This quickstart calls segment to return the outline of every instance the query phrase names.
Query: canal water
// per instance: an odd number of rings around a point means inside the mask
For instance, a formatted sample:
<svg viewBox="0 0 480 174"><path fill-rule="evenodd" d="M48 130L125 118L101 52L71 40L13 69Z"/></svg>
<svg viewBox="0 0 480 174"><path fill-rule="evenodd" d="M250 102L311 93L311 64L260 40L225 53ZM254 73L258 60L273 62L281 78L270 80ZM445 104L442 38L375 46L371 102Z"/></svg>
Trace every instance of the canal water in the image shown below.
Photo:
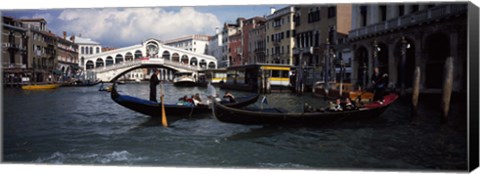
<svg viewBox="0 0 480 174"><path fill-rule="evenodd" d="M14 88L3 88L3 162L10 163L56 164L131 165L140 166L211 167L229 168L320 169L441 170L464 170L467 166L467 148L466 131L442 123L438 117L424 110L417 120L409 116L409 108L406 101L397 101L386 112L376 119L361 122L335 123L322 127L246 125L223 123L211 117L200 119L187 119L173 122L169 128L162 127L160 121L122 107L111 100L110 93L98 91L98 85L93 87L75 87L41 91L25 91ZM325 101L305 94L301 97L287 93L268 94L268 105L282 107L289 110L300 110L305 102L317 107L325 105ZM207 89L198 87L178 88L170 84L165 84L166 102L174 102L181 96L197 93L206 94ZM127 84L118 86L122 93L148 99L148 84ZM249 94L233 91L238 96ZM223 90L218 89L218 93L223 94Z"/></svg>

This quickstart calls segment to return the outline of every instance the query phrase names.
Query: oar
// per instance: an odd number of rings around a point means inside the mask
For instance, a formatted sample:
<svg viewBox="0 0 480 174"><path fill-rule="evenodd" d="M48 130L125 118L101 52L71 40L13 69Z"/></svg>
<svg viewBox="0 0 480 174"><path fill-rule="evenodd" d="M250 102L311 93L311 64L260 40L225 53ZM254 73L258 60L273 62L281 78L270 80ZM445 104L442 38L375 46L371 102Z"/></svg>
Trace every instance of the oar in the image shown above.
<svg viewBox="0 0 480 174"><path fill-rule="evenodd" d="M159 84L161 85L161 103L162 119L162 124L164 127L168 127L168 125L165 111L164 104L164 97L163 93L164 95L163 88L163 83Z"/></svg>

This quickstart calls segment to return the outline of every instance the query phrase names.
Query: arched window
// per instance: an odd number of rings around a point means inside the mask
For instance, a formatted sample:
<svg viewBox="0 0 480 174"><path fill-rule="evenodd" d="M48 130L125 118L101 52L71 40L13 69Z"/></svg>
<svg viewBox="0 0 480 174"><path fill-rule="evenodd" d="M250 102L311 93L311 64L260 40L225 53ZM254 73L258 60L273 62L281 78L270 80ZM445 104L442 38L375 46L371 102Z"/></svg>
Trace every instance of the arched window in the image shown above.
<svg viewBox="0 0 480 174"><path fill-rule="evenodd" d="M124 61L123 56L121 54L117 54L115 58L115 64L118 64Z"/></svg>
<svg viewBox="0 0 480 174"><path fill-rule="evenodd" d="M164 51L162 55L162 58L169 60L170 60L170 53L168 51Z"/></svg>
<svg viewBox="0 0 480 174"><path fill-rule="evenodd" d="M136 50L134 55L135 57L135 59L141 58L143 55L142 56L142 51L138 50Z"/></svg>
<svg viewBox="0 0 480 174"><path fill-rule="evenodd" d="M94 64L93 61L89 60L90 61L87 61L86 65L86 69L93 69L94 68Z"/></svg>
<svg viewBox="0 0 480 174"><path fill-rule="evenodd" d="M206 68L207 63L206 62L204 59L202 59L199 64L200 67L202 68Z"/></svg>
<svg viewBox="0 0 480 174"><path fill-rule="evenodd" d="M93 47L90 47L90 54L93 54Z"/></svg>
<svg viewBox="0 0 480 174"><path fill-rule="evenodd" d="M208 65L208 69L215 69L215 63L214 62L210 62Z"/></svg>
<svg viewBox="0 0 480 174"><path fill-rule="evenodd" d="M179 62L180 61L179 58L179 54L177 53L173 53L172 57L172 61L175 62Z"/></svg>
<svg viewBox="0 0 480 174"><path fill-rule="evenodd" d="M183 55L181 59L181 62L184 64L188 64L188 56L187 55Z"/></svg>
<svg viewBox="0 0 480 174"><path fill-rule="evenodd" d="M96 47L96 54L100 53L100 48L98 47Z"/></svg>
<svg viewBox="0 0 480 174"><path fill-rule="evenodd" d="M108 66L114 64L114 61L112 57L110 56L109 55L106 59L105 63L107 67Z"/></svg>
<svg viewBox="0 0 480 174"><path fill-rule="evenodd" d="M196 57L192 57L190 60L190 65L194 66L198 66L198 61Z"/></svg>
<svg viewBox="0 0 480 174"><path fill-rule="evenodd" d="M85 54L85 47L82 46L81 49L81 54Z"/></svg>
<svg viewBox="0 0 480 174"><path fill-rule="evenodd" d="M97 68L105 66L104 65L104 63L103 59L99 58L97 58L96 62L96 66Z"/></svg>
<svg viewBox="0 0 480 174"><path fill-rule="evenodd" d="M125 61L133 61L133 57L132 53L128 52L129 53L126 53L125 57Z"/></svg>

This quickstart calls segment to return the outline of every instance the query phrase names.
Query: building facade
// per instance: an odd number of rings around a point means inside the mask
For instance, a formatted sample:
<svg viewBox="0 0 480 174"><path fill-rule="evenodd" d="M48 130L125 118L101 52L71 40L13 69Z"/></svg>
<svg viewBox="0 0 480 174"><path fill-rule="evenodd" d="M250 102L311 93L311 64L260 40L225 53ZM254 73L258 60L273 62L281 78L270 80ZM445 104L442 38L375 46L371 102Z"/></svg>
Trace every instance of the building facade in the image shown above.
<svg viewBox="0 0 480 174"><path fill-rule="evenodd" d="M250 36L250 31L265 23L265 18L257 16L243 21L241 22L243 23L241 31L242 43L242 45L241 64L248 64L252 62L251 59L254 59L252 58L250 52L251 54L250 48L254 46L250 45L250 41L248 41L252 38Z"/></svg>
<svg viewBox="0 0 480 174"><path fill-rule="evenodd" d="M422 4L388 4L353 5L352 12L352 28L349 37L353 59L352 81L361 86L367 86L371 83L369 77L372 73L374 67L379 67L381 72L389 73L389 87L404 90L412 87L414 70L418 66L421 72L420 85L421 91L437 90L442 88L445 60L449 57L453 57L454 63L454 72L453 91L459 92L466 91L467 47L467 3L424 3Z"/></svg>
<svg viewBox="0 0 480 174"><path fill-rule="evenodd" d="M339 58L343 58L347 59L348 54L344 56L342 53L347 52L341 46L338 40L342 40L347 37L348 33L351 29L351 4L340 4L338 5L303 5L295 6L295 13L294 17L295 29L295 48L293 49L294 55L294 65L297 66L301 65L305 66L311 70L310 74L314 74L315 78L312 77L309 85L313 84L316 81L336 81L336 65L340 64Z"/></svg>
<svg viewBox="0 0 480 174"><path fill-rule="evenodd" d="M80 63L79 58L78 48L78 44L75 43L75 40L73 36L70 40L66 38L66 34L64 34L63 37L57 37L56 48L57 46L57 55L56 53L58 63L57 64L56 68L57 72L56 80L61 81L67 81L74 80L74 78L79 78L77 77L81 74L79 70L81 70L78 65Z"/></svg>
<svg viewBox="0 0 480 174"><path fill-rule="evenodd" d="M256 23L256 27L249 31L248 49L249 59L247 63L248 64L262 63L266 63L266 53L265 55L266 47L266 41L265 43L266 35L266 29L265 20L263 21L259 21Z"/></svg>
<svg viewBox="0 0 480 174"><path fill-rule="evenodd" d="M231 49L229 47L230 40L230 36L238 34L241 32L242 22L245 18L238 18L235 24L228 23L224 23L224 25L222 31L222 52L223 54L220 61L218 62L220 68L223 68L231 66L232 56L231 52L230 54Z"/></svg>
<svg viewBox="0 0 480 174"><path fill-rule="evenodd" d="M27 47L29 60L32 60L32 67L33 73L32 77L31 82L54 82L54 71L56 68L57 61L56 56L56 35L47 30L47 21L42 18L38 19L20 19L21 23L22 21L28 29L27 33L29 38Z"/></svg>
<svg viewBox="0 0 480 174"><path fill-rule="evenodd" d="M223 37L218 27L217 27L215 31L216 31L216 34L213 36L211 38L208 45L209 45L208 54L216 58L219 63L224 54L222 47L223 47L222 43L222 39Z"/></svg>
<svg viewBox="0 0 480 174"><path fill-rule="evenodd" d="M243 57L243 48L242 39L243 41L242 35L241 33L237 33L237 34L229 36L228 50L230 66L235 66L242 65L243 63L242 59Z"/></svg>
<svg viewBox="0 0 480 174"><path fill-rule="evenodd" d="M208 52L208 47L210 36L204 35L194 34L196 35L192 35L179 38L166 41L163 43L166 45L182 49L189 51L191 51L198 54L207 54Z"/></svg>
<svg viewBox="0 0 480 174"><path fill-rule="evenodd" d="M295 33L294 29L294 22L295 6L290 6L277 10L271 10L272 13L266 17L266 55L267 63L284 64L293 65L293 55L292 50L295 46L295 41L294 37Z"/></svg>
<svg viewBox="0 0 480 174"><path fill-rule="evenodd" d="M13 18L9 17L3 17L2 30L2 54L3 80L3 84L9 84L22 83L22 77L24 81L29 80L32 76L33 71L32 66L31 60L28 59L28 53L27 49L28 41L28 32L23 23Z"/></svg>
<svg viewBox="0 0 480 174"><path fill-rule="evenodd" d="M85 57L95 54L98 54L103 52L104 50L100 44L100 43L97 42L92 40L91 38L82 37L81 35L77 36L72 36L74 35L70 36L69 37L69 38L74 39L76 44L78 44L78 48L79 62L78 64L81 69L85 67L82 66L85 65ZM68 34L65 32L63 32L63 35L65 36Z"/></svg>

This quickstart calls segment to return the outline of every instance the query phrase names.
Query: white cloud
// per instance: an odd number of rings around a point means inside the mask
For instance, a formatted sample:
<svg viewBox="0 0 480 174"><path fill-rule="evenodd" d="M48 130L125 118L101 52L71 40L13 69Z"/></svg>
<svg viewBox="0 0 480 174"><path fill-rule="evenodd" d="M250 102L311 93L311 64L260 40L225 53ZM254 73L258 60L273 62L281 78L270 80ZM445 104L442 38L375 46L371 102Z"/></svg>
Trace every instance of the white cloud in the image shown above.
<svg viewBox="0 0 480 174"><path fill-rule="evenodd" d="M220 22L216 16L210 13L202 13L197 11L191 7L184 7L177 11L168 11L161 8L115 8L93 9L68 9L63 11L57 18L64 24L59 26L60 30L56 31L66 31L77 35L81 33L83 37L91 38L108 46L122 47L140 43L140 41L150 38L154 38L162 40L171 39L186 35L195 34L214 34L214 30L216 26L220 26Z"/></svg>

